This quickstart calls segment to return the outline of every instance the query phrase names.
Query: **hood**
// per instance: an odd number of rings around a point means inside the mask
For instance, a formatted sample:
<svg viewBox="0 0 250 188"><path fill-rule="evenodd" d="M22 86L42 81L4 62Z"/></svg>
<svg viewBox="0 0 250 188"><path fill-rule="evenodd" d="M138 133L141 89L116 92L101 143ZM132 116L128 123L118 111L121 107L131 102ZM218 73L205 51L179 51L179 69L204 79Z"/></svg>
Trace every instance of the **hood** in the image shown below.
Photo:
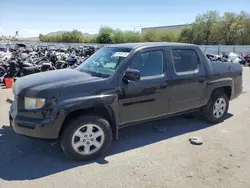
<svg viewBox="0 0 250 188"><path fill-rule="evenodd" d="M22 77L23 78L18 78L15 83L13 89L14 94L18 95L23 91L31 90L35 90L38 92L45 89L52 88L64 87L69 85L73 85L79 83L84 83L93 81L98 80L102 80L103 78L98 77L94 77L86 73L81 72L73 69L60 69L62 70L57 70L39 73L34 74Z"/></svg>

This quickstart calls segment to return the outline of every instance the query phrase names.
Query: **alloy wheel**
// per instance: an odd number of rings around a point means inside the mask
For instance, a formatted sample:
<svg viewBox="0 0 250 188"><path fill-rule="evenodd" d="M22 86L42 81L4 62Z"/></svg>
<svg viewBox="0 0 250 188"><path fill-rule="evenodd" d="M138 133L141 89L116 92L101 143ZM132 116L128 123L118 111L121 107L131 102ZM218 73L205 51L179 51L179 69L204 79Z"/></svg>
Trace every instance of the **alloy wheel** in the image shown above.
<svg viewBox="0 0 250 188"><path fill-rule="evenodd" d="M82 155L90 155L98 151L103 145L105 139L105 135L103 131L98 125L92 124L87 124L82 126L76 130L72 137L72 146L74 150L78 153Z"/></svg>

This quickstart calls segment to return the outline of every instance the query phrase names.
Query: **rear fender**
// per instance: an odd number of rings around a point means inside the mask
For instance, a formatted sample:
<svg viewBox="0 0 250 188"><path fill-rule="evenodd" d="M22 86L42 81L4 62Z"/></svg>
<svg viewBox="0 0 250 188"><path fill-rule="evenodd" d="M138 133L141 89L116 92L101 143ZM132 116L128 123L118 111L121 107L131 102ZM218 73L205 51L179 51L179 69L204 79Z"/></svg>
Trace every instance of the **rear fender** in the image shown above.
<svg viewBox="0 0 250 188"><path fill-rule="evenodd" d="M208 100L209 100L211 95L215 89L226 87L228 86L231 87L231 97L234 96L234 82L232 78L222 78L214 80L208 82L207 89L208 87L208 89L204 98L203 105L207 104Z"/></svg>

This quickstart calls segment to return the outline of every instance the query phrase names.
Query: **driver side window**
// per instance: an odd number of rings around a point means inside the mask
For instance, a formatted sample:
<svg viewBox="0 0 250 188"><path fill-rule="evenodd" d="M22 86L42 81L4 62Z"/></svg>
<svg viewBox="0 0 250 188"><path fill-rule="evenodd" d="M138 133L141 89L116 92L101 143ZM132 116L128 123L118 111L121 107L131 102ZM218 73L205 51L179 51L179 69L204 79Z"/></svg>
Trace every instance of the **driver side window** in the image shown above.
<svg viewBox="0 0 250 188"><path fill-rule="evenodd" d="M153 76L162 75L163 73L163 52L159 50L155 51L152 51L143 53L136 56L132 63L130 67L130 69L135 69L140 71L140 74L142 78L145 77L149 77Z"/></svg>

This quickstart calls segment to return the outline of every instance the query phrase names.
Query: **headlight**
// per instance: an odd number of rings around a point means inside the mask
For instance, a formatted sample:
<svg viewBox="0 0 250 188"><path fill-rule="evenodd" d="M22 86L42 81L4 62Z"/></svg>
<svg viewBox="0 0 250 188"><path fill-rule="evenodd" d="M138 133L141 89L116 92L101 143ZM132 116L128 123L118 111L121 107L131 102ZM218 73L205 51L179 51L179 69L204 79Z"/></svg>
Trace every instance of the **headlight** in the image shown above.
<svg viewBox="0 0 250 188"><path fill-rule="evenodd" d="M39 109L43 107L45 103L45 99L37 98L33 98L25 97L24 100L25 106L24 104L26 110L27 109Z"/></svg>

